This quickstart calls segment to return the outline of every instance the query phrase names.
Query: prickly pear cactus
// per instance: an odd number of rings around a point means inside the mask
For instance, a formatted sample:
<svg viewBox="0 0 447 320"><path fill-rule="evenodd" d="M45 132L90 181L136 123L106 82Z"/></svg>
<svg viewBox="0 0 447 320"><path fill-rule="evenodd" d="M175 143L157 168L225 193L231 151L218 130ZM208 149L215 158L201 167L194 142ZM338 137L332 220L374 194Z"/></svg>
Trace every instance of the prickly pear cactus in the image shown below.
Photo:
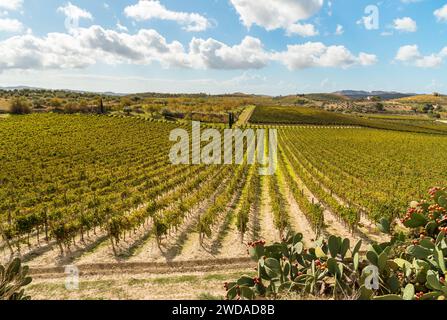
<svg viewBox="0 0 447 320"><path fill-rule="evenodd" d="M20 259L16 258L6 265L7 266L0 265L0 300L28 300L31 298L25 295L25 292L23 288L32 282L32 277L27 276L29 269L27 266L22 266Z"/></svg>
<svg viewBox="0 0 447 320"><path fill-rule="evenodd" d="M382 218L379 222L379 229L392 235L391 242L370 245L366 252L360 252L361 240L352 247L349 240L331 235L327 240L321 239L315 242L313 248L305 249L302 240L302 234L288 235L282 242L266 246L264 241L249 243L251 257L258 262L258 275L254 278L244 276L235 282L225 284L228 300L236 299L277 298L291 293L310 298L378 300L447 300L447 283L445 279L447 272L447 189L434 188L429 191L430 199L411 203L410 208L403 216L402 223L407 229L398 233L393 230L392 222Z"/></svg>

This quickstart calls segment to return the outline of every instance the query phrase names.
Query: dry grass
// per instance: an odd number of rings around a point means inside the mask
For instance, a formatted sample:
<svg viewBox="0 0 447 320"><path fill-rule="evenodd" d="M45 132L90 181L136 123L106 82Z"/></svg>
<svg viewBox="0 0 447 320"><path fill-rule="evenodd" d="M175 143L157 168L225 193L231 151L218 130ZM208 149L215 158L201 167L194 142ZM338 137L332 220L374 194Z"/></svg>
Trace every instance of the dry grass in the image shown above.
<svg viewBox="0 0 447 320"><path fill-rule="evenodd" d="M4 99L0 99L0 111L8 111L9 109L9 100Z"/></svg>
<svg viewBox="0 0 447 320"><path fill-rule="evenodd" d="M66 289L65 284L66 278L46 279L42 279L36 278L28 288L27 292L33 299L42 300L146 300L162 300L166 299L183 300L188 300L204 298L221 299L226 295L222 283L238 279L242 274L253 275L254 277L254 272L249 270L236 270L231 271L214 273L199 273L160 275L146 274L134 274L118 273L114 275L88 276L82 276L79 280L79 290L70 291Z"/></svg>

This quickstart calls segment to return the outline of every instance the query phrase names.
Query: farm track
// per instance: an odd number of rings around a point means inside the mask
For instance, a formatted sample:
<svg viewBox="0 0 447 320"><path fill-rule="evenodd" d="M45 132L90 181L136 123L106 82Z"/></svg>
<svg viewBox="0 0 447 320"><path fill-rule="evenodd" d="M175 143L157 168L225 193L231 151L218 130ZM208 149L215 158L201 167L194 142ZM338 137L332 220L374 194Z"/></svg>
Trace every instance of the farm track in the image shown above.
<svg viewBox="0 0 447 320"><path fill-rule="evenodd" d="M245 108L240 115L235 125L236 127L248 124L248 123L256 108L256 106L249 106Z"/></svg>
<svg viewBox="0 0 447 320"><path fill-rule="evenodd" d="M269 194L268 184L267 177L261 177L261 206L259 218L260 230L260 234L262 239L269 243L272 243L280 240L279 232L274 226L273 214L270 203L271 202Z"/></svg>
<svg viewBox="0 0 447 320"><path fill-rule="evenodd" d="M235 258L198 260L174 261L162 263L158 262L135 262L105 263L74 264L79 269L80 275L101 275L127 273L137 274L146 273L162 274L179 273L185 273L205 271L211 271L234 270L248 268L256 266L256 263L252 261L249 257L243 258ZM39 278L52 279L66 276L65 271L65 266L57 267L30 267L30 275L34 278Z"/></svg>

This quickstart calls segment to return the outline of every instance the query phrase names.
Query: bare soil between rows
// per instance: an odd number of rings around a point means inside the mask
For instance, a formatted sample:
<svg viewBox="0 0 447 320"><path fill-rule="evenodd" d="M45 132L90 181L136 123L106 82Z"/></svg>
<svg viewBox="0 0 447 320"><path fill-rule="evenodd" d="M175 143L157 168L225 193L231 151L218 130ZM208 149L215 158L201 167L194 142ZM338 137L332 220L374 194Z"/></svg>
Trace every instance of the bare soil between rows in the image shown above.
<svg viewBox="0 0 447 320"><path fill-rule="evenodd" d="M254 267L257 265L248 257L247 258L215 259L201 260L175 261L163 263L153 262L134 262L112 263L96 263L75 265L78 269L80 275L90 274L110 274L126 272L132 272L132 274L148 273L161 274L189 272L202 271L216 271L237 269ZM65 276L66 269L65 265L60 267L34 267L30 268L30 275L34 277L55 278Z"/></svg>

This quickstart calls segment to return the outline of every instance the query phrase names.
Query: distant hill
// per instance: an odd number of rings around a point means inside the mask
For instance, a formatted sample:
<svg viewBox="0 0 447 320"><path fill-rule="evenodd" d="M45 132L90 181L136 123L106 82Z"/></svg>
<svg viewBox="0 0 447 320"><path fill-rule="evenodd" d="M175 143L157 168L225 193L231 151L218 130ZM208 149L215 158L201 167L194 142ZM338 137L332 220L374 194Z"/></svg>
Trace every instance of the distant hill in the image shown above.
<svg viewBox="0 0 447 320"><path fill-rule="evenodd" d="M327 102L336 101L336 102L349 100L350 99L346 96L342 94L338 93L313 93L311 94L306 94L302 96L306 98L317 101Z"/></svg>
<svg viewBox="0 0 447 320"><path fill-rule="evenodd" d="M369 97L378 97L382 99L383 100L387 100L403 98L408 97L414 96L417 94L409 93L403 93L391 91L392 92L384 91L365 91L347 90L344 90L333 93L336 94L341 95L349 98L355 100L365 99Z"/></svg>
<svg viewBox="0 0 447 320"><path fill-rule="evenodd" d="M6 87L0 87L0 90L5 90L9 91L18 90L47 90L43 88L42 88L26 86L10 86Z"/></svg>
<svg viewBox="0 0 447 320"><path fill-rule="evenodd" d="M68 92L84 94L97 94L111 96L125 96L126 94L111 92L97 92L80 90L62 89L50 89L37 87L25 86L10 86L6 87L0 87L0 90L10 91L19 90L19 91L24 90L30 90L37 91L35 90L44 91L51 91L64 92Z"/></svg>

